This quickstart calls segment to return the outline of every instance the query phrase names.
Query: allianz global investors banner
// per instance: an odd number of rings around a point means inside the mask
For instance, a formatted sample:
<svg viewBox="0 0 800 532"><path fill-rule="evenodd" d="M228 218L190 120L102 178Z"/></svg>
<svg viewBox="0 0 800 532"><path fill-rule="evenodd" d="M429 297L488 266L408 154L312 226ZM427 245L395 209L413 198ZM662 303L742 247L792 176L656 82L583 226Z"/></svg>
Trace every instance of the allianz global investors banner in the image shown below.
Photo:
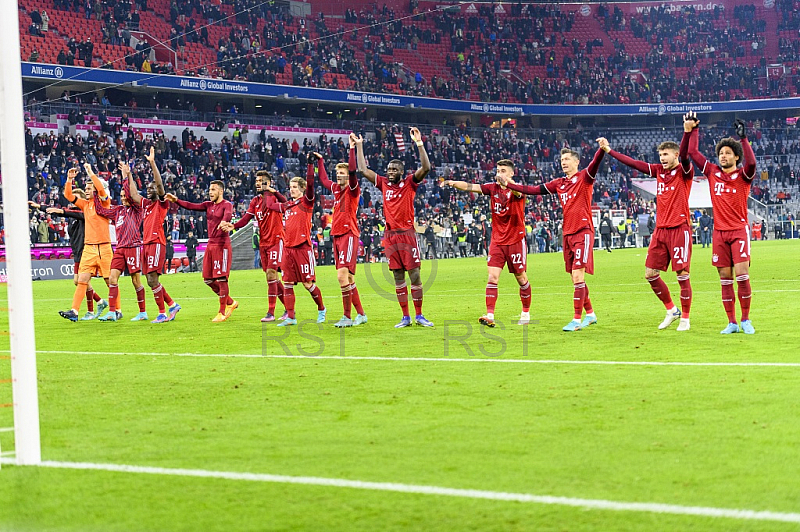
<svg viewBox="0 0 800 532"><path fill-rule="evenodd" d="M59 259L61 260L31 260L31 274L32 280L48 280L73 279L74 269L74 262L71 260ZM1 260L0 265L0 282L7 282L6 262Z"/></svg>
<svg viewBox="0 0 800 532"><path fill-rule="evenodd" d="M686 8L693 8L697 11L712 11L716 9L723 11L741 5L761 4L767 9L774 8L775 0L762 0L755 2L751 0L718 0L714 1L690 0L673 0L675 1L611 2L604 3L611 13L616 6L626 15L645 14L652 9L662 7L669 11L680 11ZM466 14L477 14L483 2L475 2L463 1L457 4L445 4L438 0L422 1L420 8L433 9L442 9L459 10ZM592 16L597 14L598 5L594 3L558 3L562 12L576 12L583 16ZM494 5L495 14L511 13L511 2L507 2L505 6L501 3Z"/></svg>

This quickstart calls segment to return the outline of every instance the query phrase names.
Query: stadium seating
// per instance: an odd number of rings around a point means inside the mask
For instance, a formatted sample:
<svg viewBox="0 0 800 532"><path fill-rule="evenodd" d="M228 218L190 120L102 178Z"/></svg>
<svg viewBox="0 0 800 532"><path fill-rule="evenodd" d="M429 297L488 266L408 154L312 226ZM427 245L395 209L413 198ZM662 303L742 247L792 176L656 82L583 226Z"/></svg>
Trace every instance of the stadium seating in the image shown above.
<svg viewBox="0 0 800 532"><path fill-rule="evenodd" d="M182 47L172 44L178 55L177 73L197 73L239 79L263 79L265 69L273 71L275 84L305 84L472 100L538 103L600 103L650 101L707 101L797 94L797 61L787 61L788 74L771 83L764 75L764 64L775 62L799 40L797 31L781 29L782 46L765 28L782 27L789 11L756 6L753 10L715 18L714 13L646 13L624 16L622 25L606 7L606 15L578 16L573 8L528 4L529 13L517 13L513 7L502 13L463 13L454 15L440 10L371 32L353 29L410 15L407 4L389 2L394 11L375 15L359 1L343 2L341 8L353 7L359 14L359 23L328 16L322 27L314 15L302 26L299 17L272 22L261 16L252 26L234 15L234 5L228 0L221 7L224 20L212 24L196 11L178 23L208 27L208 45L191 39ZM55 9L54 0L19 0L23 61L36 49L41 62L55 63L58 54L73 37L79 42L91 37L94 44L93 67L112 62L115 69L130 68L123 59L135 50L103 40L103 22L79 13ZM246 33L261 38L267 25L280 40L303 35L316 42L315 49L323 58L332 51L323 36L341 33L341 59L350 55L359 65L348 73L329 71L327 63L282 45L260 55L243 49L237 39ZM153 41L169 41L172 28L169 0L150 0L138 26ZM29 13L35 10L50 13L50 30L41 37L28 35ZM727 59L722 74L714 70L723 54L730 52L734 59ZM267 62L267 58L282 56L287 63L281 68ZM412 43L416 36L433 42ZM753 40L761 45L756 51L750 50ZM417 73L424 79L418 84L412 81ZM300 72L300 67L308 67L313 73ZM375 53L383 40L382 54ZM698 24L702 32L690 31ZM330 9L319 3L315 8Z"/></svg>

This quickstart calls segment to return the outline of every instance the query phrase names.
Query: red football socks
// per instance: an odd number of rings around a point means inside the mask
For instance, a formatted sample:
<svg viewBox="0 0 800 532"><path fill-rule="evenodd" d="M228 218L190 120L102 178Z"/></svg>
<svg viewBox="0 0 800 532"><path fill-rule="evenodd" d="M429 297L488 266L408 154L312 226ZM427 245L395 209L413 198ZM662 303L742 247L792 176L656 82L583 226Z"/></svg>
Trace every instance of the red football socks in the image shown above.
<svg viewBox="0 0 800 532"><path fill-rule="evenodd" d="M531 300L531 286L529 282L526 282L524 285L520 286L519 293L522 306L522 312L529 312L530 308Z"/></svg>
<svg viewBox="0 0 800 532"><path fill-rule="evenodd" d="M692 300L692 290L690 282L689 273L684 275L678 275L677 279L680 286L680 293L682 318L687 319L689 318L690 311Z"/></svg>
<svg viewBox="0 0 800 532"><path fill-rule="evenodd" d="M646 278L655 294L664 305L667 310L671 310L675 306L673 302L668 288L665 282L661 279L660 274L656 274L655 276Z"/></svg>
<svg viewBox="0 0 800 532"><path fill-rule="evenodd" d="M404 316L409 317L408 295L408 291L407 286L405 282L400 285L396 285L396 295Z"/></svg>
<svg viewBox="0 0 800 532"><path fill-rule="evenodd" d="M485 295L487 314L493 314L494 312L498 295L498 288L497 284L491 283L487 283L486 288Z"/></svg>
<svg viewBox="0 0 800 532"><path fill-rule="evenodd" d="M738 295L741 311L741 320L744 321L749 320L749 311L752 292L749 280L749 275L746 274L735 277L738 285Z"/></svg>
<svg viewBox="0 0 800 532"><path fill-rule="evenodd" d="M726 313L730 323L736 323L735 304L735 295L733 285L733 279L727 278L720 278L722 301Z"/></svg>

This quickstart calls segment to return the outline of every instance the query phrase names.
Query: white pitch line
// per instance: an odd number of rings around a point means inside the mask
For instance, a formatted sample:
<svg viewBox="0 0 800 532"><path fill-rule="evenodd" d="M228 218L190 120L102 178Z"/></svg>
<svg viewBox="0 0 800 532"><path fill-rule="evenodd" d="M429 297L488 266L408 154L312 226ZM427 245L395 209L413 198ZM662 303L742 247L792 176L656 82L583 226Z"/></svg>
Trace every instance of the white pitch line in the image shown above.
<svg viewBox="0 0 800 532"><path fill-rule="evenodd" d="M475 296L484 295L484 291L470 290L435 290L431 292L426 292L426 295L441 297L457 297L462 298L466 296ZM538 290L534 287L532 293L536 296L555 296L572 294L572 288L559 291L554 291L544 292ZM753 289L752 293L791 293L800 292L800 289ZM201 297L181 297L179 301L216 301L219 299L215 296L205 296ZM629 295L637 293L636 291L612 291L602 290L602 294L613 295ZM39 303L50 302L65 302L64 298L36 298L35 302ZM266 296L238 296L236 300L266 300ZM694 289L693 294L718 294L720 290L698 290ZM384 298L387 296L377 293L364 293L361 297ZM512 287L505 291L510 294L516 292ZM133 302L133 298L125 298L123 302ZM625 284L618 284L614 286L628 286ZM501 294L503 294L505 289L501 289ZM0 303L5 302L1 298ZM638 282L636 286L641 286ZM597 289L599 293L602 289ZM691 283L694 285L700 283ZM387 292L388 295L394 295Z"/></svg>
<svg viewBox="0 0 800 532"><path fill-rule="evenodd" d="M48 461L43 461L39 466L49 468L85 470L98 470L112 472L220 479L242 481L305 485L439 496L566 506L597 510L627 511L746 520L800 523L800 513L793 513L679 505L657 503L625 502L597 499L588 499L456 488L383 482L375 482L330 478L293 476L189 469L178 469L127 465ZM0 459L0 463L15 464L13 459Z"/></svg>
<svg viewBox="0 0 800 532"><path fill-rule="evenodd" d="M0 428L0 433L8 432L12 432L14 431L14 427L3 427L5 428Z"/></svg>
<svg viewBox="0 0 800 532"><path fill-rule="evenodd" d="M38 350L39 354L62 354L112 356L143 356L217 358L253 358L276 359L321 360L374 361L414 362L463 362L486 363L559 364L584 365L620 365L643 366L678 366L701 367L800 367L800 362L675 362L653 361L615 361L593 360L556 360L552 359L540 360L534 359L460 358L354 356L316 356L282 355L190 353L136 352L100 352L61 350ZM6 350L1 352L10 352Z"/></svg>

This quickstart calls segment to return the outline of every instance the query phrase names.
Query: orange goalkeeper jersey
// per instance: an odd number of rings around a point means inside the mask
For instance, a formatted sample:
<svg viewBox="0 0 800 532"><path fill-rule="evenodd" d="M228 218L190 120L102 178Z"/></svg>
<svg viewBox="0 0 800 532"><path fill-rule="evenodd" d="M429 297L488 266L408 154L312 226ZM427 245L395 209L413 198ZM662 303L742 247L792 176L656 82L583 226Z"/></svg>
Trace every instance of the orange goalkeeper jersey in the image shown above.
<svg viewBox="0 0 800 532"><path fill-rule="evenodd" d="M101 244L111 243L109 228L110 221L97 213L95 209L94 202L81 198L76 197L72 190L72 180L67 180L64 193L65 198L73 203L83 211L85 220L85 236L84 245ZM97 178L91 177L97 194L103 191L102 183ZM101 197L101 204L105 207L110 207L111 203L110 196L103 199Z"/></svg>

